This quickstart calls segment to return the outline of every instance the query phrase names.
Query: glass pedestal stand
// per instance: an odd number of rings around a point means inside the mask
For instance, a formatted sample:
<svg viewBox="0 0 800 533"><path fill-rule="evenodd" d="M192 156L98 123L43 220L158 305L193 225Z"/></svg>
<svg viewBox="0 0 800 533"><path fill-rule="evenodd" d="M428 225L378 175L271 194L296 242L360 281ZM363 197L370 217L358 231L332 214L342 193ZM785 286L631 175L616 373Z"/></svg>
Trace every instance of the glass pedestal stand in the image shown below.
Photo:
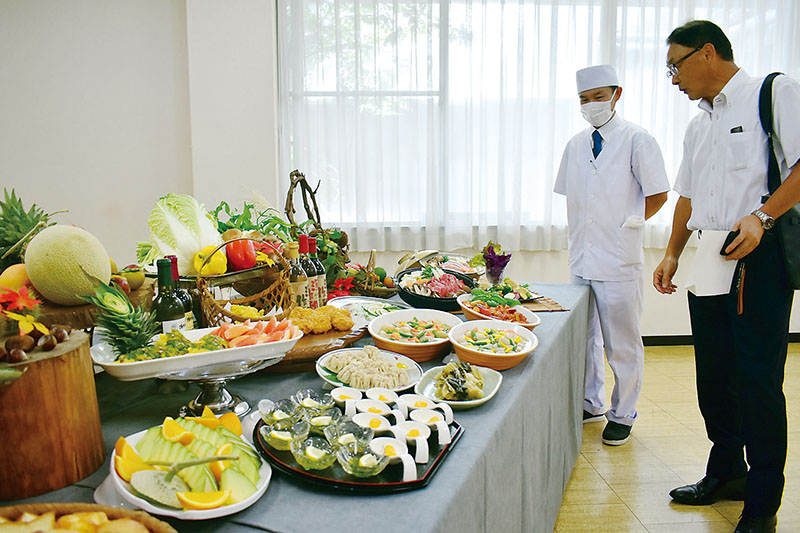
<svg viewBox="0 0 800 533"><path fill-rule="evenodd" d="M231 411L240 417L248 413L251 407L247 400L227 390L226 385L228 381L255 372L279 362L282 357L263 360L234 362L184 370L159 376L159 378L175 381L183 381L198 384L201 390L199 394L187 404L181 407L178 411L179 417L194 416L201 416L204 407L208 407L217 415Z"/></svg>

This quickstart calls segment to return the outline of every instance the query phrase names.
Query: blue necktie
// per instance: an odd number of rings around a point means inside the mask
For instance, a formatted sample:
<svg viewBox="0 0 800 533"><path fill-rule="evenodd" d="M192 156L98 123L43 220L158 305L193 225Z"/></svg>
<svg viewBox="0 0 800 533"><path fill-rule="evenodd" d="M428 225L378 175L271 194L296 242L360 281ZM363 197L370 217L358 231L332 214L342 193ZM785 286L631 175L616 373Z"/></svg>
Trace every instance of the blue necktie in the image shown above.
<svg viewBox="0 0 800 533"><path fill-rule="evenodd" d="M596 159L602 149L602 141L603 141L602 137L596 128L592 134L592 152L595 159Z"/></svg>

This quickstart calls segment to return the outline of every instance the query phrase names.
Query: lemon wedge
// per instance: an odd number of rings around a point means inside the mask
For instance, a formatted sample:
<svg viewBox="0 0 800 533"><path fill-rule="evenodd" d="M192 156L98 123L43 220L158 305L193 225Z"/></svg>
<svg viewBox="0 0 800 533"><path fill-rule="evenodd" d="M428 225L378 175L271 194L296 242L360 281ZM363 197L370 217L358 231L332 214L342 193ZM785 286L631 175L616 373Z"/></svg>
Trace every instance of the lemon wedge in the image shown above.
<svg viewBox="0 0 800 533"><path fill-rule="evenodd" d="M302 405L307 408L314 408L319 407L319 403L316 401L310 398L304 398L302 402Z"/></svg>
<svg viewBox="0 0 800 533"><path fill-rule="evenodd" d="M332 418L331 416L319 416L312 418L310 421L312 425L317 426L323 426L330 425Z"/></svg>
<svg viewBox="0 0 800 533"><path fill-rule="evenodd" d="M277 420L281 420L291 417L287 413L282 410L278 409L273 412L273 418Z"/></svg>
<svg viewBox="0 0 800 533"><path fill-rule="evenodd" d="M291 440L292 437L290 432L286 431L272 430L270 434L273 438L281 440L287 441Z"/></svg>
<svg viewBox="0 0 800 533"><path fill-rule="evenodd" d="M359 466L367 468L377 466L378 462L375 456L371 454L366 454L359 459Z"/></svg>
<svg viewBox="0 0 800 533"><path fill-rule="evenodd" d="M342 435L338 438L338 442L343 445L350 444L351 444L357 441L352 433L348 433L343 435Z"/></svg>
<svg viewBox="0 0 800 533"><path fill-rule="evenodd" d="M313 460L318 460L325 456L326 452L323 450L313 446L308 446L305 452L307 456Z"/></svg>

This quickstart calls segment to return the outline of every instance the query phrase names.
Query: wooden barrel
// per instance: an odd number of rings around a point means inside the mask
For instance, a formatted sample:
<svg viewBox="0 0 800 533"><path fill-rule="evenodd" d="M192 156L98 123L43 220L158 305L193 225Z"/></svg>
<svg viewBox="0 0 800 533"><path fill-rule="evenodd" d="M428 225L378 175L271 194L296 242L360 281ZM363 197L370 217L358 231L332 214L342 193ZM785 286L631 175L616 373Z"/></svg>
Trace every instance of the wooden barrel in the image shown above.
<svg viewBox="0 0 800 533"><path fill-rule="evenodd" d="M97 470L104 463L104 448L89 345L89 337L85 332L73 330L69 339L47 354L35 351L29 355L36 361L29 364L26 372L14 382L0 386L0 426L2 433L0 440L0 457L5 458L0 469L0 500L20 499L46 493L77 482Z"/></svg>

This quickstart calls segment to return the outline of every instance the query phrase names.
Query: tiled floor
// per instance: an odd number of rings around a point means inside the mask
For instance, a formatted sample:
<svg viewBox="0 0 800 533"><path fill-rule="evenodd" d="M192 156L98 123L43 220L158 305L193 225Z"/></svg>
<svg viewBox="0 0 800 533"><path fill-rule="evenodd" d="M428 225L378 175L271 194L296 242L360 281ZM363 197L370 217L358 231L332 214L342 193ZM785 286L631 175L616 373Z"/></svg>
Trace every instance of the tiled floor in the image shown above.
<svg viewBox="0 0 800 533"><path fill-rule="evenodd" d="M672 504L668 492L674 487L695 482L703 477L710 444L706 437L702 418L697 406L694 373L693 351L691 347L647 347L645 359L645 376L638 407L639 415L628 444L618 447L604 446L600 440L604 422L585 424L581 452L564 495L556 527L558 532L637 532L732 532L741 512L742 502L721 501L712 506L697 507ZM778 514L778 532L800 532L800 344L790 344L784 388L788 406L789 442L783 503ZM606 390L609 397L613 381L610 368L606 367Z"/></svg>

